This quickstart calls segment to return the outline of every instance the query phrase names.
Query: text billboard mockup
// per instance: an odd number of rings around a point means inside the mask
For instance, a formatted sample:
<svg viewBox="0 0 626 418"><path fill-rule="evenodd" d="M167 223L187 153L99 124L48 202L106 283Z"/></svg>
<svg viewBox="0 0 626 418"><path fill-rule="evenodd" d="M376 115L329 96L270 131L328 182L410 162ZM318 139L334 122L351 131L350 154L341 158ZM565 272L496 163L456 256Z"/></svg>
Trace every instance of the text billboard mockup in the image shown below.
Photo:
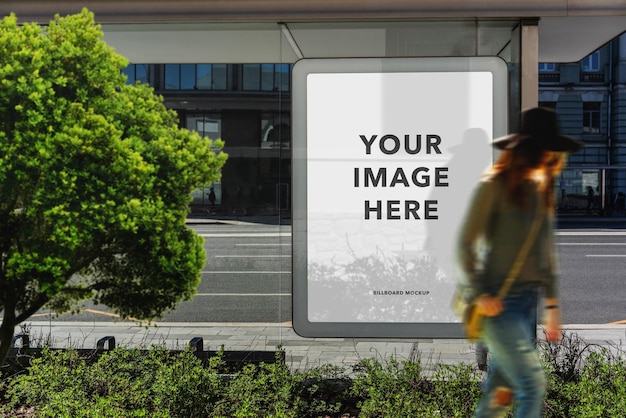
<svg viewBox="0 0 626 418"><path fill-rule="evenodd" d="M315 337L461 337L460 324L449 307L458 274L455 261L456 236L471 193L482 173L492 162L490 139L507 133L507 66L499 57L454 58L306 59L296 63L293 72L293 327L299 335Z"/></svg>

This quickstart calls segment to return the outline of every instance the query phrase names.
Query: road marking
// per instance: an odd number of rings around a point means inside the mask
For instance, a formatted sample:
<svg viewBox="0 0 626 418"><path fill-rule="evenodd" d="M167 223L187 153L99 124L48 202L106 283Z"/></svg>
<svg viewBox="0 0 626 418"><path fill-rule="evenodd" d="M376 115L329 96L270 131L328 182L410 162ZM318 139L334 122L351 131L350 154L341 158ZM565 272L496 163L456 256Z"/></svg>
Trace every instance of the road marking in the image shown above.
<svg viewBox="0 0 626 418"><path fill-rule="evenodd" d="M291 246L291 243L250 243L248 244L235 244L235 247L246 247L265 246Z"/></svg>
<svg viewBox="0 0 626 418"><path fill-rule="evenodd" d="M230 238L253 237L291 237L291 233L273 233L267 232L269 233L215 233L205 234L203 233L198 235L205 238Z"/></svg>
<svg viewBox="0 0 626 418"><path fill-rule="evenodd" d="M292 296L292 293L198 293L194 296L206 296L229 297L257 297L257 296L261 297Z"/></svg>
<svg viewBox="0 0 626 418"><path fill-rule="evenodd" d="M274 255L216 255L212 257L219 258L287 258L292 256L290 255L285 255L278 254Z"/></svg>
<svg viewBox="0 0 626 418"><path fill-rule="evenodd" d="M609 323L611 325L617 325L626 324L626 320L620 320L622 321L617 321Z"/></svg>
<svg viewBox="0 0 626 418"><path fill-rule="evenodd" d="M290 274L293 272L286 270L284 271L203 271L200 273L205 274Z"/></svg>
<svg viewBox="0 0 626 418"><path fill-rule="evenodd" d="M554 234L561 236L615 236L626 235L626 231L577 231L579 232L571 231L559 231Z"/></svg>
<svg viewBox="0 0 626 418"><path fill-rule="evenodd" d="M614 257L626 257L626 254L618 254L614 255L608 254L600 254L598 255L586 255L586 257L603 257L607 258Z"/></svg>
<svg viewBox="0 0 626 418"><path fill-rule="evenodd" d="M559 243L556 245L567 246L626 246L626 243Z"/></svg>
<svg viewBox="0 0 626 418"><path fill-rule="evenodd" d="M105 311L98 310L92 309L82 309L82 312L86 312L115 318L121 318L121 316L117 314ZM143 323L149 324L151 322L149 321L136 319L136 318L129 317L128 320Z"/></svg>

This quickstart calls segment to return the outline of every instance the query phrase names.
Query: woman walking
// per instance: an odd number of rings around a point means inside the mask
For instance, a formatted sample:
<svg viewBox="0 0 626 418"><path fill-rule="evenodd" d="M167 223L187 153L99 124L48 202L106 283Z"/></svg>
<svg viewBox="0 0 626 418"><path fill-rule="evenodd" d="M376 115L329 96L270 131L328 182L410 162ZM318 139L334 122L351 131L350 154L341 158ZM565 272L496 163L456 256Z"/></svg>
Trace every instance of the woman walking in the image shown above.
<svg viewBox="0 0 626 418"><path fill-rule="evenodd" d="M546 386L546 379L535 345L537 304L542 292L544 300L546 340L557 341L561 338L557 282L557 271L554 258L553 220L555 203L554 182L565 161L567 153L579 150L584 144L560 133L555 113L542 107L523 111L520 132L494 140L493 145L502 151L497 161L476 188L473 199L461 228L458 247L460 264L466 278L464 295L467 300L475 300L478 307L485 315L481 340L487 347L491 356L482 396L475 417L502 417L512 402L517 402L516 417L530 418L541 417ZM529 249L504 298L497 296L527 240Z"/></svg>

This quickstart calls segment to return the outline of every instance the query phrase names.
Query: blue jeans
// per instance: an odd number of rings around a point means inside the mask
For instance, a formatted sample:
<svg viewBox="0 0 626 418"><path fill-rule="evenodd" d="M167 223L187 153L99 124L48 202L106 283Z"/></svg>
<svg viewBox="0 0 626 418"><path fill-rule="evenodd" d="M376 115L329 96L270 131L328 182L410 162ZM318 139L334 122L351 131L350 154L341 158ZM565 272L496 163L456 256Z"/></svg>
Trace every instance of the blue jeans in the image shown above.
<svg viewBox="0 0 626 418"><path fill-rule="evenodd" d="M475 415L478 418L503 417L508 407L498 404L496 393L499 389L505 388L513 392L515 401L517 405L515 417L524 418L540 418L542 414L544 398L546 390L546 377L535 344L537 301L537 291L528 291L522 294L507 296L504 300L504 311L498 316L485 318L483 340L491 355L486 379L483 385L483 395Z"/></svg>

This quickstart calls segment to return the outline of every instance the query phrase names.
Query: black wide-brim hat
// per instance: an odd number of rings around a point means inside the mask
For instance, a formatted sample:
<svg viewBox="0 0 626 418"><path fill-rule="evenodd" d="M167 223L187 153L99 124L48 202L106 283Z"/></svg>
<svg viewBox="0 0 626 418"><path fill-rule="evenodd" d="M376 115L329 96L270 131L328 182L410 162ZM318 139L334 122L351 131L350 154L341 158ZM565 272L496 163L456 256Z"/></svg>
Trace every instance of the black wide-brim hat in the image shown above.
<svg viewBox="0 0 626 418"><path fill-rule="evenodd" d="M537 107L522 111L521 126L520 132L510 134L506 136L495 139L491 144L495 147L502 150L511 150L520 147L534 147L549 151L566 152L575 152L584 147L584 143L580 141L560 133L557 117L554 111L544 108Z"/></svg>

